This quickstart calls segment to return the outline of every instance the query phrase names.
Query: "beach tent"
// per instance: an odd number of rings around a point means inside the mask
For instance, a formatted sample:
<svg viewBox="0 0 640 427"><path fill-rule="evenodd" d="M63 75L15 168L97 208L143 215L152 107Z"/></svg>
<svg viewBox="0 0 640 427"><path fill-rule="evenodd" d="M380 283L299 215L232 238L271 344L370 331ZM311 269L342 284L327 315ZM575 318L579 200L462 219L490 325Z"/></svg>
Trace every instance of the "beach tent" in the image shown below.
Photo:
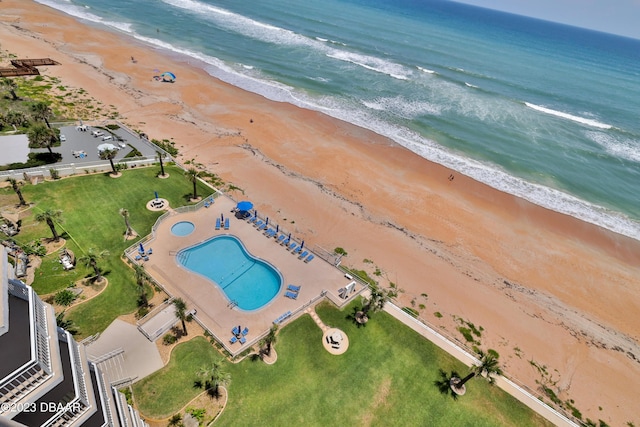
<svg viewBox="0 0 640 427"><path fill-rule="evenodd" d="M117 150L117 147L112 144L106 143L104 144L102 144L97 147L98 152L104 151L107 150Z"/></svg>
<svg viewBox="0 0 640 427"><path fill-rule="evenodd" d="M171 72L166 72L162 73L160 77L161 77L162 81L167 82L174 82L176 79L176 75Z"/></svg>

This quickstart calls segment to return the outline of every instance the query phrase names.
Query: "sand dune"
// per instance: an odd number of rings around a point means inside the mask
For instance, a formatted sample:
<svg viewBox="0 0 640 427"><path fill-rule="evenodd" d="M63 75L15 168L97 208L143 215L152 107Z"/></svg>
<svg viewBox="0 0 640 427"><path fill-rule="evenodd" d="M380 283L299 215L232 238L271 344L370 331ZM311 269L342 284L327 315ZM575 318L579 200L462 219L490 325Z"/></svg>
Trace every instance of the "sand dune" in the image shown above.
<svg viewBox="0 0 640 427"><path fill-rule="evenodd" d="M422 158L378 135L314 112L271 101L220 82L189 63L113 33L87 27L44 6L25 1L3 0L0 24L1 47L21 57L52 57L63 64L44 71L61 79L64 85L84 88L106 105L116 105L125 123L158 139L174 139L184 161L193 159L243 190L244 197L253 201L260 212L282 223L287 222L309 244L331 249L339 246L349 251L344 263L364 269L380 268L382 282L393 281L404 290L399 303L420 308L421 317L460 340L457 317L483 327L482 347L498 350L508 376L538 391L537 381L547 384L564 400L574 399L583 416L617 425L631 421L640 426L636 400L640 392L640 332L636 314L640 311L640 243L494 190ZM170 69L180 76L175 84L162 84L152 79L154 68Z"/></svg>

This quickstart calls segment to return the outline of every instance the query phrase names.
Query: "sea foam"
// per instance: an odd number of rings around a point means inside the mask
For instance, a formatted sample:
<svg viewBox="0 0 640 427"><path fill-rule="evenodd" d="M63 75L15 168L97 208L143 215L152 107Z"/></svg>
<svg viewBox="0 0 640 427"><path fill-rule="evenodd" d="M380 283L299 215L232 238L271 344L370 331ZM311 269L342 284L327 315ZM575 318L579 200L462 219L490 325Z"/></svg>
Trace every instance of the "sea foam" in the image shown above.
<svg viewBox="0 0 640 427"><path fill-rule="evenodd" d="M567 113L560 111L558 111L534 104L528 102L524 102L526 106L537 111L552 115L579 123L603 129L610 129L613 127L611 125L599 122L595 120L577 116Z"/></svg>

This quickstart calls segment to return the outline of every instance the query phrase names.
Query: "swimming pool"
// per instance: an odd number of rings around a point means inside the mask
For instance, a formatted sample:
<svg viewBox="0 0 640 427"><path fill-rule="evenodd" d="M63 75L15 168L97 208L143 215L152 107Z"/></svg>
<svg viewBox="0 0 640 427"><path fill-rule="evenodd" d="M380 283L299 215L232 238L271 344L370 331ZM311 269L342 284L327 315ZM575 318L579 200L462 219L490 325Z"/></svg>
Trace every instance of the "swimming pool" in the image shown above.
<svg viewBox="0 0 640 427"><path fill-rule="evenodd" d="M182 221L175 224L171 227L171 233L177 236L183 237L188 235L192 233L195 229L195 225L192 223L188 221Z"/></svg>
<svg viewBox="0 0 640 427"><path fill-rule="evenodd" d="M195 246L181 250L177 253L176 258L180 265L213 281L225 294L229 301L237 302L237 307L243 310L256 310L268 304L280 291L283 281L282 277L278 270L266 262L258 259L249 254L240 241L235 236L217 236Z"/></svg>

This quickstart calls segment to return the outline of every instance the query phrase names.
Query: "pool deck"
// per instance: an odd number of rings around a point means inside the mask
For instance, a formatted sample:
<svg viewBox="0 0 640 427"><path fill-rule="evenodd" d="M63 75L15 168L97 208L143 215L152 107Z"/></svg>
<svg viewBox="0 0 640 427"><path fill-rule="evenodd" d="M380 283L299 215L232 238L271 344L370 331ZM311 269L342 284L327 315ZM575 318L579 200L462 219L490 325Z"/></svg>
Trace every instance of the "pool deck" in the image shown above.
<svg viewBox="0 0 640 427"><path fill-rule="evenodd" d="M274 321L287 312L295 313L325 292L333 301L343 301L338 296L338 289L345 287L351 280L345 277L342 272L317 256L311 262L306 263L277 242L275 238L266 236L253 225L236 217L232 212L236 204L227 197L219 197L209 208L203 207L193 212L179 213L173 212L159 224L153 239L145 244L146 248L152 248L153 252L148 261L141 261L144 268L170 295L185 300L188 310L196 310L196 318L207 329L233 354L237 354L253 344L270 329ZM240 239L248 252L253 256L268 262L279 270L283 278L282 288L273 300L265 306L254 311L244 311L232 305L220 288L211 281L182 267L176 259L176 253L180 250L202 242L219 235L232 235ZM177 236L171 233L171 227L179 221L190 221L196 226L194 232L187 236ZM238 342L231 344L232 329L239 325L243 328L248 327L247 341L243 346ZM222 214L231 220L229 230L215 230L215 221ZM289 283L302 287L296 300L284 296Z"/></svg>

